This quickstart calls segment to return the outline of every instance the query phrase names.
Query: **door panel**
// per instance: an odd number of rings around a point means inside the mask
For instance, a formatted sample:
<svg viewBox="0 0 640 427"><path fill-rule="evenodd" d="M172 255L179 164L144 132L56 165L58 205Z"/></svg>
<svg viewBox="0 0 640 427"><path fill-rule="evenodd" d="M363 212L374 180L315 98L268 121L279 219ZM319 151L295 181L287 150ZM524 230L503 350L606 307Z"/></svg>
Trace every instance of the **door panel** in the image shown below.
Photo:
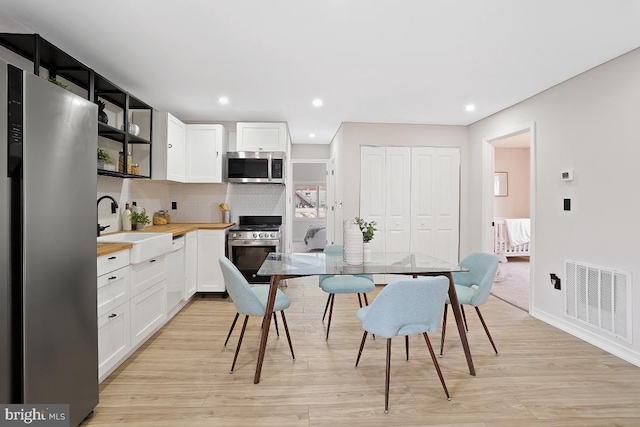
<svg viewBox="0 0 640 427"><path fill-rule="evenodd" d="M360 215L368 221L377 221L377 230L376 235L384 235L385 229L385 152L384 147L361 147L361 184ZM375 236L371 242L373 252L380 252L385 250L383 238L376 238Z"/></svg>

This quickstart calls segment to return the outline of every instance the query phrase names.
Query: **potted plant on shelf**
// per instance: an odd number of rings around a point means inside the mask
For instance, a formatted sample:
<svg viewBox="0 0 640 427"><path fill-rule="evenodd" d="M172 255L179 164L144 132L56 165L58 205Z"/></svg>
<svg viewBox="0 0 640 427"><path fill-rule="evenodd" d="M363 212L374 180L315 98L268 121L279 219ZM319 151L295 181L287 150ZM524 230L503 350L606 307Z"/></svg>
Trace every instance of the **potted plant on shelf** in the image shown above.
<svg viewBox="0 0 640 427"><path fill-rule="evenodd" d="M130 216L132 224L132 228L136 230L144 230L145 226L151 222L145 210L140 211L142 212L131 212Z"/></svg>
<svg viewBox="0 0 640 427"><path fill-rule="evenodd" d="M374 227L377 225L376 221L367 222L363 219L359 217L355 217L355 221L358 225L362 233L363 237L363 243L364 247L363 254L364 262L371 262L371 242L377 229Z"/></svg>
<svg viewBox="0 0 640 427"><path fill-rule="evenodd" d="M106 169L105 166L107 164L111 164L111 160L109 154L103 149L98 147L97 152L98 169Z"/></svg>

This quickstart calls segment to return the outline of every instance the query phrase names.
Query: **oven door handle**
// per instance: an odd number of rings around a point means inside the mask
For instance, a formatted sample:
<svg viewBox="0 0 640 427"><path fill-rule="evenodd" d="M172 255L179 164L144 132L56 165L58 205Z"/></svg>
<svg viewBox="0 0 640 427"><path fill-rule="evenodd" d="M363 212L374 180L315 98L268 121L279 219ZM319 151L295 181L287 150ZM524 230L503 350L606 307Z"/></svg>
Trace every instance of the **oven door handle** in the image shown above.
<svg viewBox="0 0 640 427"><path fill-rule="evenodd" d="M260 241L254 240L229 240L228 242L229 246L280 246L280 240L258 240Z"/></svg>

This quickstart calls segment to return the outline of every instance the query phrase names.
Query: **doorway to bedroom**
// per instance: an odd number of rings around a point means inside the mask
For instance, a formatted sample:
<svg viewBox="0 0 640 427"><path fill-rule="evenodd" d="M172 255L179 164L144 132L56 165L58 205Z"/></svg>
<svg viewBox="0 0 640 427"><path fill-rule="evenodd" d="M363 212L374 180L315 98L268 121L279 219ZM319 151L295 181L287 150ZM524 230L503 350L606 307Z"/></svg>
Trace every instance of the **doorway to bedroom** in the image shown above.
<svg viewBox="0 0 640 427"><path fill-rule="evenodd" d="M531 232L530 226L531 208L530 204L531 172L531 133L528 129L493 141L494 187L493 210L494 251L498 256L500 261L497 274L492 289L492 295L529 312L530 290L530 260Z"/></svg>
<svg viewBox="0 0 640 427"><path fill-rule="evenodd" d="M292 252L322 252L327 242L327 230L328 172L328 160L292 160L293 201L292 206L293 211L292 238Z"/></svg>

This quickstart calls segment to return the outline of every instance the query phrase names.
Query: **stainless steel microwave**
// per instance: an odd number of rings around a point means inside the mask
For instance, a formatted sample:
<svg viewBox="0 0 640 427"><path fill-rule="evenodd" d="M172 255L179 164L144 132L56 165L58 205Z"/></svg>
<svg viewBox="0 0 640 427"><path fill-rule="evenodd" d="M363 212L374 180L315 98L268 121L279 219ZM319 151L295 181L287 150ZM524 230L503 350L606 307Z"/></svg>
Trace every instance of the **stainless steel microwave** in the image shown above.
<svg viewBox="0 0 640 427"><path fill-rule="evenodd" d="M261 183L284 184L285 174L284 172L286 156L284 152L227 152L227 181L231 183Z"/></svg>

